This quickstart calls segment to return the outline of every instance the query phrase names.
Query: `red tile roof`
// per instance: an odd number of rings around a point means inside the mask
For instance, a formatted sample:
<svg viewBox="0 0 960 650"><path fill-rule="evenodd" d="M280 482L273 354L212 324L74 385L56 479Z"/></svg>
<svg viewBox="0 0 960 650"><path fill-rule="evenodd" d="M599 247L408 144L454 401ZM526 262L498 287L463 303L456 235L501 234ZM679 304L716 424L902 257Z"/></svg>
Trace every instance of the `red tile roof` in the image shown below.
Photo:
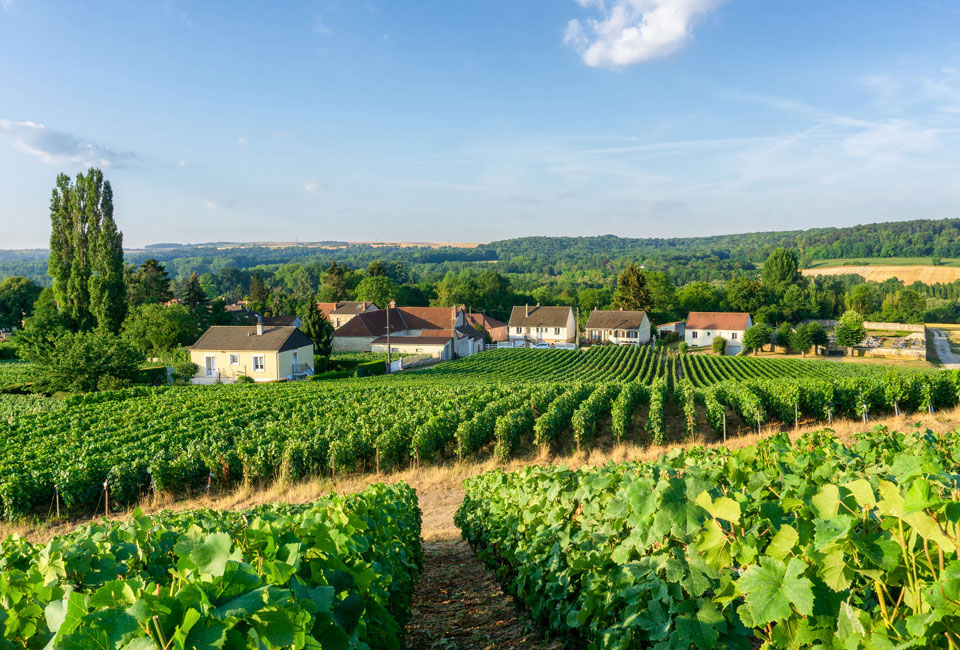
<svg viewBox="0 0 960 650"><path fill-rule="evenodd" d="M742 331L747 329L750 317L749 313L733 312L690 312L686 321L686 329L691 330L719 330Z"/></svg>

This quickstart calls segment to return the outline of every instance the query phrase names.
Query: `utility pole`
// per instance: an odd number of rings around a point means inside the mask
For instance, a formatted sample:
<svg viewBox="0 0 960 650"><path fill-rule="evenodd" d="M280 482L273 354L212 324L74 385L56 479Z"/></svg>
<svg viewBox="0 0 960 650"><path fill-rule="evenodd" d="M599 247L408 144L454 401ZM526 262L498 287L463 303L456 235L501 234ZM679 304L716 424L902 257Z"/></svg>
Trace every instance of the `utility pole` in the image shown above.
<svg viewBox="0 0 960 650"><path fill-rule="evenodd" d="M387 360L386 373L390 374L391 370L391 354L390 331L390 304L388 303L386 314L387 350Z"/></svg>

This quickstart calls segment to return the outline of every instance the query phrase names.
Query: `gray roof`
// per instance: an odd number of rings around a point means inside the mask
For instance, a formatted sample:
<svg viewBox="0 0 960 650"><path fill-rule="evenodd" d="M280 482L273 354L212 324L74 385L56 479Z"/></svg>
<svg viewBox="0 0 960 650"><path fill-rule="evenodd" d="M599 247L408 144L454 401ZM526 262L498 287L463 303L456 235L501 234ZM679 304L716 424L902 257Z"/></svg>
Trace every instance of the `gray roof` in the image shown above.
<svg viewBox="0 0 960 650"><path fill-rule="evenodd" d="M256 335L256 326L212 326L189 349L195 350L240 351L285 351L313 345L312 340L296 327L288 326L264 327L263 335Z"/></svg>
<svg viewBox="0 0 960 650"><path fill-rule="evenodd" d="M593 310L586 326L587 329L609 329L628 330L639 329L646 315L644 311L599 310L598 310Z"/></svg>
<svg viewBox="0 0 960 650"><path fill-rule="evenodd" d="M564 306L524 306L513 307L509 323L509 327L566 327L572 308Z"/></svg>

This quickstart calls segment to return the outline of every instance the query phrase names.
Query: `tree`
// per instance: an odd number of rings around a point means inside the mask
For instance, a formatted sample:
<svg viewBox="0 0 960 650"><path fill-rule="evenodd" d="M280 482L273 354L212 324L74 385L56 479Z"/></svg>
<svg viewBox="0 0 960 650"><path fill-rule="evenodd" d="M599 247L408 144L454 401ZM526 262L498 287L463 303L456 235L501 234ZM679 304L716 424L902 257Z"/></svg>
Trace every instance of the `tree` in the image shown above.
<svg viewBox="0 0 960 650"><path fill-rule="evenodd" d="M774 339L775 345L784 349L784 353L788 351L793 331L789 323L783 322L777 329L774 335Z"/></svg>
<svg viewBox="0 0 960 650"><path fill-rule="evenodd" d="M102 186L101 207L101 218L99 230L96 234L96 245L91 258L90 295L91 311L97 321L97 326L109 332L118 333L127 312L127 296L123 247L123 236L117 227L113 217L113 199L112 188L109 182L105 181ZM98 180L103 178L98 170Z"/></svg>
<svg viewBox="0 0 960 650"><path fill-rule="evenodd" d="M324 274L323 281L324 286L328 289L329 301L334 302L346 299L347 285L345 276L346 274L346 268L341 265L337 265L336 261L332 261L330 266Z"/></svg>
<svg viewBox="0 0 960 650"><path fill-rule="evenodd" d="M763 289L758 279L741 276L732 279L725 284L728 303L733 310L751 313L755 313L764 305L764 298Z"/></svg>
<svg viewBox="0 0 960 650"><path fill-rule="evenodd" d="M128 285L128 301L131 308L144 304L158 304L167 302L173 299L172 284L170 277L163 264L155 259L151 258L146 260L138 267L131 269Z"/></svg>
<svg viewBox="0 0 960 650"><path fill-rule="evenodd" d="M59 174L50 201L51 231L48 271L53 281L53 293L55 302L72 329L85 330L96 324L110 331L117 331L125 313L122 236L113 219L112 188L99 169L90 168L86 175L80 173L73 182L66 174Z"/></svg>
<svg viewBox="0 0 960 650"><path fill-rule="evenodd" d="M651 310L659 314L668 315L672 318L676 317L677 302L676 297L676 289L673 282L666 273L659 271L646 271L643 273L650 296Z"/></svg>
<svg viewBox="0 0 960 650"><path fill-rule="evenodd" d="M848 348L852 355L852 348L862 342L866 335L866 332L861 314L853 310L848 310L842 315L834 329L834 338L837 345Z"/></svg>
<svg viewBox="0 0 960 650"><path fill-rule="evenodd" d="M743 345L747 350L757 352L763 348L763 346L770 343L773 330L767 325L763 323L759 323L752 326L745 331L743 341Z"/></svg>
<svg viewBox="0 0 960 650"><path fill-rule="evenodd" d="M385 308L395 298L398 288L395 282L387 276L370 276L363 279L357 287L355 292L358 300L374 302L378 307Z"/></svg>
<svg viewBox="0 0 960 650"><path fill-rule="evenodd" d="M375 260L368 265L367 271L368 275L374 277L387 275L387 271L386 267L383 262L379 260Z"/></svg>
<svg viewBox="0 0 960 650"><path fill-rule="evenodd" d="M201 285L196 272L193 272L184 289L182 301L195 315L200 308L208 302L207 296Z"/></svg>
<svg viewBox="0 0 960 650"><path fill-rule="evenodd" d="M47 345L21 348L21 354L26 351L26 359L36 364L34 372L34 384L40 391L50 393L58 391L84 392L107 388L118 388L133 382L144 359L143 354L118 336L102 329L92 332L64 332L49 341Z"/></svg>
<svg viewBox="0 0 960 650"><path fill-rule="evenodd" d="M195 341L198 335L198 323L194 314L185 305L175 305L145 304L134 308L129 314L123 324L122 337L140 351L151 356L159 356L172 350L181 345L186 345Z"/></svg>
<svg viewBox="0 0 960 650"><path fill-rule="evenodd" d="M43 290L31 280L20 275L3 279L0 283L0 328L9 329L13 328L22 329L24 320L32 315L34 305Z"/></svg>
<svg viewBox="0 0 960 650"><path fill-rule="evenodd" d="M680 288L676 294L678 309L683 315L693 311L715 311L721 308L723 301L723 296L721 291L705 282L692 282Z"/></svg>
<svg viewBox="0 0 960 650"><path fill-rule="evenodd" d="M762 275L763 284L775 290L781 290L792 284L799 282L802 277L799 270L799 262L796 254L793 250L778 246L769 256L763 266Z"/></svg>
<svg viewBox="0 0 960 650"><path fill-rule="evenodd" d="M725 353L726 345L726 339L720 336L715 336L712 342L712 348L715 354L722 355Z"/></svg>
<svg viewBox="0 0 960 650"><path fill-rule="evenodd" d="M619 309L637 311L650 309L651 303L650 294L646 284L646 280L636 265L632 263L618 274L616 290L613 297L613 307Z"/></svg>
<svg viewBox="0 0 960 650"><path fill-rule="evenodd" d="M259 273L255 273L250 277L249 294L250 309L255 312L261 312L267 308L269 297L269 292L264 283Z"/></svg>
<svg viewBox="0 0 960 650"><path fill-rule="evenodd" d="M820 326L815 323L809 323L798 326L792 333L789 342L789 347L795 351L800 352L804 358L806 353L814 343L813 338L813 333L811 330L810 325Z"/></svg>
<svg viewBox="0 0 960 650"><path fill-rule="evenodd" d="M313 341L315 356L329 357L332 350L333 335L334 329L327 317L321 313L317 306L317 300L314 298L307 302L300 314L301 324L300 329Z"/></svg>
<svg viewBox="0 0 960 650"><path fill-rule="evenodd" d="M926 298L912 289L904 289L884 298L881 308L881 316L884 321L891 322L922 323L926 309Z"/></svg>
<svg viewBox="0 0 960 650"><path fill-rule="evenodd" d="M811 322L804 325L810 336L812 345L819 347L827 345L829 341L828 336L824 328L818 322ZM819 352L819 349L814 351Z"/></svg>
<svg viewBox="0 0 960 650"><path fill-rule="evenodd" d="M845 303L847 310L853 310L864 316L874 312L876 308L878 300L876 293L871 285L864 283L856 285L846 296Z"/></svg>

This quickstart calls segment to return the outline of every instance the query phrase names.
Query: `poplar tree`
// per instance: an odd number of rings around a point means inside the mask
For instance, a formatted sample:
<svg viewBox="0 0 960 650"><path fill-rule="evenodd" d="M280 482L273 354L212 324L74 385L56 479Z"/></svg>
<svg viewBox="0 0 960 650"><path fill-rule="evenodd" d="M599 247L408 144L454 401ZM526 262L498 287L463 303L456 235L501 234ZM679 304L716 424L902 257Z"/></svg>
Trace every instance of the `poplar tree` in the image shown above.
<svg viewBox="0 0 960 650"><path fill-rule="evenodd" d="M126 310L123 265L122 234L117 228L113 216L112 189L100 170L92 168L85 174L78 174L74 182L65 174L58 175L50 202L51 227L50 256L48 262L48 271L53 280L52 286L55 302L70 327L75 330L90 329L94 324L113 332L118 331Z"/></svg>

